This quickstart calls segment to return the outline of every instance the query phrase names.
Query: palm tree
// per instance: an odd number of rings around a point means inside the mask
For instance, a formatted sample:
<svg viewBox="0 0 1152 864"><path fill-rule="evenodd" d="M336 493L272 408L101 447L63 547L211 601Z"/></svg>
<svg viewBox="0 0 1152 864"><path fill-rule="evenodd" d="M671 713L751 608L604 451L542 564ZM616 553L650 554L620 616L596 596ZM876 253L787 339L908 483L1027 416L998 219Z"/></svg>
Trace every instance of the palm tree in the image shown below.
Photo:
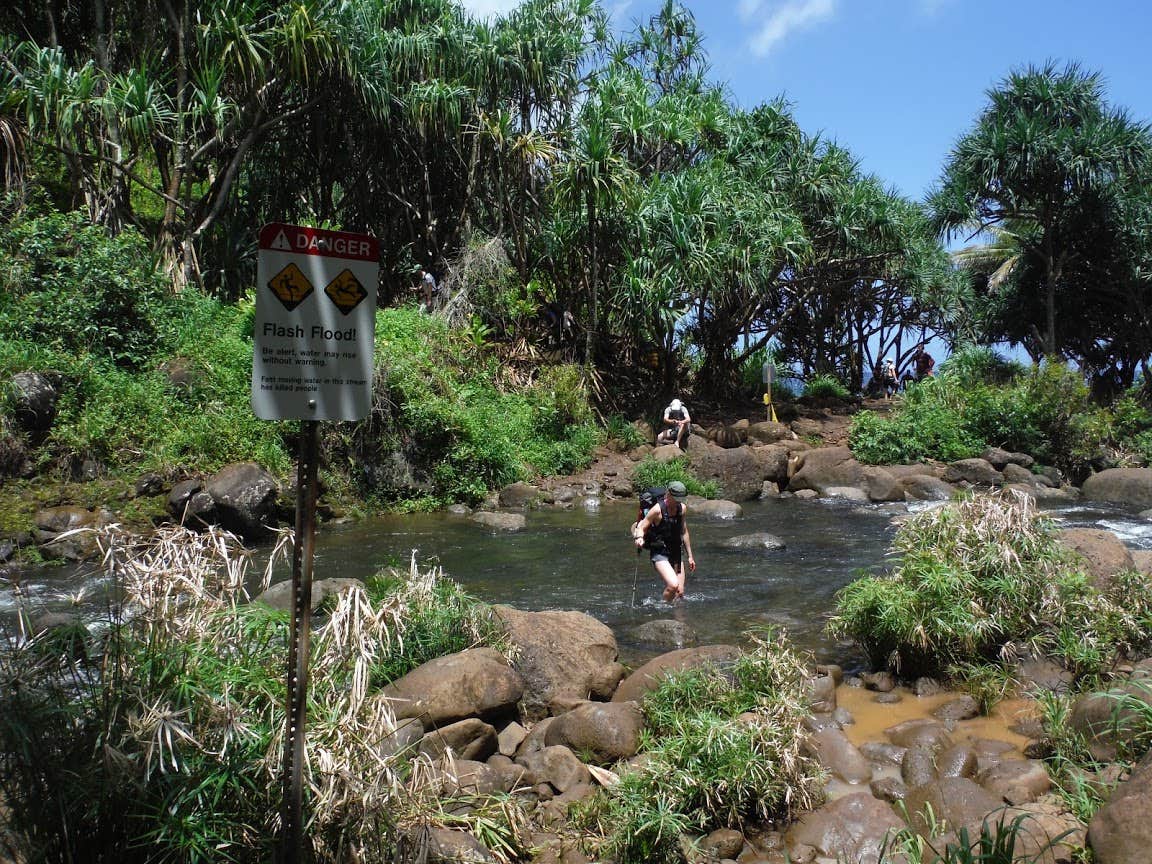
<svg viewBox="0 0 1152 864"><path fill-rule="evenodd" d="M978 119L975 128L957 142L945 166L940 185L927 198L937 230L948 238L974 224L980 232L1010 222L1035 225L1035 240L1030 246L1043 266L1041 290L1045 309L1044 352L1054 356L1060 347L1057 330L1057 293L1075 252L1069 228L1077 210L1097 197L1108 185L1139 173L1148 164L1152 148L1149 126L1132 121L1125 112L1112 108L1105 102L1100 74L1084 72L1074 63L1059 70L1052 63L1015 72L988 94L989 104Z"/></svg>

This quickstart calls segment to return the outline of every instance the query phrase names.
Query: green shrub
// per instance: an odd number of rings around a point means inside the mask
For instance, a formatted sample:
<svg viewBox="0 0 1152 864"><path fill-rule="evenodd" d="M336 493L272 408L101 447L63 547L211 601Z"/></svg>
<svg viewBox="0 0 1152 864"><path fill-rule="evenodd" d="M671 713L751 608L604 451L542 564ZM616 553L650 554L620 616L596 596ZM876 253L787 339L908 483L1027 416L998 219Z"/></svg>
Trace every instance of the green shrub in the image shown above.
<svg viewBox="0 0 1152 864"><path fill-rule="evenodd" d="M964 346L953 352L939 367L938 374L954 379L961 387L966 388L981 385L990 385L1001 386L1006 385L1026 373L1025 367L1017 361L1008 360L989 347L975 346Z"/></svg>
<svg viewBox="0 0 1152 864"><path fill-rule="evenodd" d="M628 450L644 444L649 443L633 423L620 415L611 415L606 423L605 432L608 439L620 442L621 446Z"/></svg>
<svg viewBox="0 0 1152 864"><path fill-rule="evenodd" d="M816 398L848 398L850 395L846 387L833 376L826 374L813 376L805 385L802 396Z"/></svg>
<svg viewBox="0 0 1152 864"><path fill-rule="evenodd" d="M739 827L744 821L786 817L815 803L821 794L822 770L802 749L802 720L807 712L804 663L782 639L769 633L753 637L753 649L727 668L705 667L672 674L644 699L643 708L648 726L640 748L646 759L621 773L621 782L596 803L593 820L605 837L603 852L621 864L680 861L679 839L682 833L702 834L719 827Z"/></svg>
<svg viewBox="0 0 1152 864"><path fill-rule="evenodd" d="M646 488L667 487L672 481L679 481L684 484L689 494L707 498L715 498L719 491L719 484L714 480L700 481L691 472L686 458L680 457L665 461L660 461L648 456L636 465L633 472L633 486L637 492Z"/></svg>
<svg viewBox="0 0 1152 864"><path fill-rule="evenodd" d="M838 593L830 631L856 639L877 667L891 666L908 678L954 666L996 664L1005 645L1032 643L1059 656L1063 650L1055 635L1066 626L1088 638L1106 621L1100 601L1057 540L1050 525L1037 517L1028 499L1009 495L978 497L920 513L899 529L892 547L899 561L889 575L856 580ZM1130 638L1132 621L1116 626L1109 635L1091 636L1114 652L1120 648L1119 636Z"/></svg>

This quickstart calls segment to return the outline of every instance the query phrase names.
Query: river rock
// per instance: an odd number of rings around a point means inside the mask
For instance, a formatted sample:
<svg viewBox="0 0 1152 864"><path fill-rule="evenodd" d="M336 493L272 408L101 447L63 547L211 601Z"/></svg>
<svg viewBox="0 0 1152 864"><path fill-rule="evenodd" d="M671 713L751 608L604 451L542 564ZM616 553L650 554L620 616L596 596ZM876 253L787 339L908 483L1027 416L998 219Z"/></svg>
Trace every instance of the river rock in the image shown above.
<svg viewBox="0 0 1152 864"><path fill-rule="evenodd" d="M515 761L526 768L525 782L534 785L546 782L557 791L562 793L580 784L591 784L591 775L586 765L582 763L570 749L561 745L549 745L540 750L518 755Z"/></svg>
<svg viewBox="0 0 1152 864"><path fill-rule="evenodd" d="M955 491L952 485L936 477L924 474L915 474L902 478L901 482L906 498L910 500L935 501L946 501L951 499Z"/></svg>
<svg viewBox="0 0 1152 864"><path fill-rule="evenodd" d="M1003 475L992 466L988 461L978 458L960 460L950 463L944 475L943 480L954 483L963 481L973 485L998 487L1002 485L1004 480Z"/></svg>
<svg viewBox="0 0 1152 864"><path fill-rule="evenodd" d="M901 762L901 778L908 788L916 788L936 780L939 775L936 765L935 757L932 751L916 747L906 750Z"/></svg>
<svg viewBox="0 0 1152 864"><path fill-rule="evenodd" d="M787 841L794 854L800 845L813 847L822 857L835 861L876 862L888 832L900 830L904 824L890 805L876 799L869 792L858 792L843 796L803 815L787 833ZM790 860L800 860L794 855Z"/></svg>
<svg viewBox="0 0 1152 864"><path fill-rule="evenodd" d="M471 717L477 717L495 722L515 716L517 704L524 694L524 681L499 652L489 648L475 648L437 658L418 667L396 681L385 686L382 691L390 701L397 719L418 718L428 730Z"/></svg>
<svg viewBox="0 0 1152 864"><path fill-rule="evenodd" d="M1152 709L1152 691L1146 682L1129 681L1117 685L1106 692L1084 693L1074 701L1068 722L1070 728L1084 739L1093 758L1101 762L1115 762L1120 755L1134 756L1123 752L1138 730L1145 728L1145 718Z"/></svg>
<svg viewBox="0 0 1152 864"><path fill-rule="evenodd" d="M576 752L591 754L598 763L611 763L634 756L638 751L641 733L645 726L643 714L636 702L598 703L589 702L557 717L549 727L545 739L546 746L563 745Z"/></svg>
<svg viewBox="0 0 1152 864"><path fill-rule="evenodd" d="M501 507L512 508L522 508L531 507L541 499L541 491L528 483L517 482L500 489L498 500Z"/></svg>
<svg viewBox="0 0 1152 864"><path fill-rule="evenodd" d="M169 492L167 507L168 511L179 524L192 528L202 528L217 522L215 503L212 498L203 488L203 482L198 479L188 479L176 483Z"/></svg>
<svg viewBox="0 0 1152 864"><path fill-rule="evenodd" d="M970 779L959 777L945 777L910 789L905 800L911 826L919 835L929 838L933 836L933 830L943 820L953 831L967 826L970 835L978 837L982 823L989 813L1001 807L1003 802Z"/></svg>
<svg viewBox="0 0 1152 864"><path fill-rule="evenodd" d="M20 427L29 432L44 432L50 428L55 419L59 394L56 376L36 371L25 371L14 374L9 381L10 415Z"/></svg>
<svg viewBox="0 0 1152 864"><path fill-rule="evenodd" d="M774 535L762 532L740 535L726 539L720 543L721 547L728 549L763 551L772 550L778 550L786 548L784 542Z"/></svg>
<svg viewBox="0 0 1152 864"><path fill-rule="evenodd" d="M747 431L748 440L771 444L784 440L793 439L795 436L791 429L784 423L768 421L759 421L749 425Z"/></svg>
<svg viewBox="0 0 1152 864"><path fill-rule="evenodd" d="M1008 484L1023 484L1027 486L1035 486L1034 475L1027 469L1019 465L1013 463L1009 463L1003 467L1002 474L1004 478L1004 482Z"/></svg>
<svg viewBox="0 0 1152 864"><path fill-rule="evenodd" d="M353 578L332 578L313 581L310 608L315 613L327 599L354 588L363 588L365 583ZM255 598L254 602L260 602L277 609L288 611L292 609L294 602L291 579L287 579L271 586Z"/></svg>
<svg viewBox="0 0 1152 864"><path fill-rule="evenodd" d="M515 649L515 666L525 683L522 706L528 719L538 719L550 713L560 713L588 698L602 701L611 698L625 671L618 659L617 641L610 628L590 616L574 611L528 612L500 605L493 607Z"/></svg>
<svg viewBox="0 0 1152 864"><path fill-rule="evenodd" d="M1145 755L1126 781L1117 786L1109 801L1100 808L1089 823L1086 842L1093 853L1095 864L1152 864L1152 753Z"/></svg>
<svg viewBox="0 0 1152 864"><path fill-rule="evenodd" d="M717 482L725 498L739 502L759 499L764 475L760 463L747 446L738 446L730 450L708 443L698 447L694 445L689 452L689 463L697 478L702 481L713 480Z"/></svg>
<svg viewBox="0 0 1152 864"><path fill-rule="evenodd" d="M864 483L868 498L873 502L886 502L903 501L905 497L904 486L900 480L883 468L873 466L863 467Z"/></svg>
<svg viewBox="0 0 1152 864"><path fill-rule="evenodd" d="M938 721L923 719L913 719L898 724L885 730L886 735L892 743L898 746L909 748L919 748L936 752L953 743L944 725Z"/></svg>
<svg viewBox="0 0 1152 864"><path fill-rule="evenodd" d="M54 560L79 561L95 556L100 552L95 531L86 529L97 529L110 522L110 516L104 511L96 512L70 505L41 509L34 516L35 536L40 545L40 552L46 558Z"/></svg>
<svg viewBox="0 0 1152 864"><path fill-rule="evenodd" d="M1103 501L1139 509L1152 508L1152 468L1110 468L1092 475L1085 480L1080 490L1086 500Z"/></svg>
<svg viewBox="0 0 1152 864"><path fill-rule="evenodd" d="M952 699L935 708L932 712L933 716L942 721L957 721L969 719L980 715L979 703L971 696L965 694Z"/></svg>
<svg viewBox="0 0 1152 864"><path fill-rule="evenodd" d="M1109 584L1112 577L1120 571L1134 568L1134 562L1130 550L1110 531L1100 529L1078 528L1069 528L1059 532L1057 539L1063 547L1072 551L1084 561L1093 582L1099 587L1104 588Z"/></svg>
<svg viewBox="0 0 1152 864"><path fill-rule="evenodd" d="M842 730L832 725L815 731L808 736L806 748L818 761L834 775L852 785L871 782L872 777L872 768L869 762L849 740Z"/></svg>
<svg viewBox="0 0 1152 864"><path fill-rule="evenodd" d="M421 838L414 838L411 842L412 848L426 849L426 864L497 864L497 860L488 849L470 831L431 827L427 827L426 842L421 842Z"/></svg>
<svg viewBox="0 0 1152 864"><path fill-rule="evenodd" d="M829 488L836 487L863 488L864 478L863 468L847 447L824 447L793 454L792 473L788 486L789 491L813 490L822 495L826 495Z"/></svg>
<svg viewBox="0 0 1152 864"><path fill-rule="evenodd" d="M246 539L262 537L274 522L275 505L279 492L279 488L274 478L258 464L251 462L229 464L208 480L203 489L214 501L216 517L222 527Z"/></svg>
<svg viewBox="0 0 1152 864"><path fill-rule="evenodd" d="M426 732L419 746L420 752L435 762L449 750L457 757L463 760L473 760L481 762L497 752L498 742L495 728L477 718L467 718L460 721L442 726Z"/></svg>
<svg viewBox="0 0 1152 864"><path fill-rule="evenodd" d="M724 666L729 665L743 653L739 648L729 645L711 645L673 651L659 656L642 665L621 682L612 698L612 702L631 701L641 701L647 692L657 687L662 679L670 673L709 664Z"/></svg>
<svg viewBox="0 0 1152 864"><path fill-rule="evenodd" d="M519 513L510 513L487 511L473 513L469 518L476 523L493 530L514 532L525 529L526 519L524 515Z"/></svg>
<svg viewBox="0 0 1152 864"><path fill-rule="evenodd" d="M1043 763L1037 760L1028 760L1013 759L1002 761L980 773L976 780L990 793L1012 804L1032 803L1052 789L1051 779Z"/></svg>
<svg viewBox="0 0 1152 864"><path fill-rule="evenodd" d="M658 647L667 650L674 650L694 646L697 641L696 633L692 627L685 622L669 619L660 619L647 622L635 629L635 640L641 643Z"/></svg>
<svg viewBox="0 0 1152 864"><path fill-rule="evenodd" d="M787 447L776 445L751 447L751 453L758 463L761 477L766 481L778 486L786 485L788 480L788 461L790 452Z"/></svg>
<svg viewBox="0 0 1152 864"><path fill-rule="evenodd" d="M1008 466L1012 465L1026 469L1031 468L1035 461L1030 455L1024 453L1012 452L996 447L989 447L982 453L982 458L987 461L996 469L1002 471Z"/></svg>
<svg viewBox="0 0 1152 864"><path fill-rule="evenodd" d="M743 511L739 504L726 500L711 500L690 496L687 502L689 506L688 515L707 519L728 520L738 518L743 515Z"/></svg>

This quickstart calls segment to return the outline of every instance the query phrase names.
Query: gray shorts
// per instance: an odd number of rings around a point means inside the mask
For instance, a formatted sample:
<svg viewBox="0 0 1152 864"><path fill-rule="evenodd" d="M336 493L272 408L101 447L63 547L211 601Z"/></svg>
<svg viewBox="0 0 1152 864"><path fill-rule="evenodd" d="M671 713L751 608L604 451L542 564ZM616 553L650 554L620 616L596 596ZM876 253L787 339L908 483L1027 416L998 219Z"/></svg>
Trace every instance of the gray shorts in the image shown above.
<svg viewBox="0 0 1152 864"><path fill-rule="evenodd" d="M682 562L682 556L677 556L674 558L666 552L654 552L650 554L650 559L653 564L660 562L668 562L672 564L674 570L679 570Z"/></svg>

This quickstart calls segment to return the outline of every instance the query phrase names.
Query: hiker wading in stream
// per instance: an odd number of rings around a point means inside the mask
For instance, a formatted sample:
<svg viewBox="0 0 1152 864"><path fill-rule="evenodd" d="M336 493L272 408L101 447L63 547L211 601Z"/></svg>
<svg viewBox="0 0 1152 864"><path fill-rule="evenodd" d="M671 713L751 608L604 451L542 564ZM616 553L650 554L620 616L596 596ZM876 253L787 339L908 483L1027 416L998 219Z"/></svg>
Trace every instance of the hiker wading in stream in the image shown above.
<svg viewBox="0 0 1152 864"><path fill-rule="evenodd" d="M686 506L683 502L687 496L685 484L674 480L668 487L663 498L648 511L646 515L633 526L632 535L638 548L648 548L653 565L665 584L663 599L671 603L685 594L685 572L681 549L687 552L688 571L695 571L696 567L686 520Z"/></svg>

